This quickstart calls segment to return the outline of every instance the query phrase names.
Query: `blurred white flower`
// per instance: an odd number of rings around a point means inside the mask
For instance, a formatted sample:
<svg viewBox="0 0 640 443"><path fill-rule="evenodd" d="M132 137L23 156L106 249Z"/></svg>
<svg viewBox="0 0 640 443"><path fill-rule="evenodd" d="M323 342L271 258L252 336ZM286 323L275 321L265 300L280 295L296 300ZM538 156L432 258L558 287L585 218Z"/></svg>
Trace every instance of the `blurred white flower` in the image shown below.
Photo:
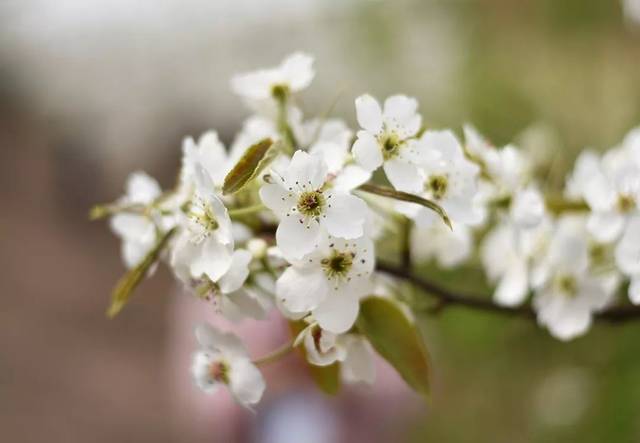
<svg viewBox="0 0 640 443"><path fill-rule="evenodd" d="M298 52L285 58L279 66L236 75L231 79L231 88L237 94L246 99L254 101L261 101L266 100L280 94L286 95L298 92L308 87L315 75L313 67L313 58L306 54Z"/></svg>
<svg viewBox="0 0 640 443"><path fill-rule="evenodd" d="M386 98L383 110L376 99L369 95L362 95L355 100L357 119L363 130L358 131L356 140L353 146L353 154L357 162L366 170L373 171L382 166L389 181L396 189L407 192L418 192L422 189L423 178L416 164L420 158L429 153L420 147L416 137L420 129L422 120L417 111L418 104L415 99L402 95L396 95Z"/></svg>
<svg viewBox="0 0 640 443"><path fill-rule="evenodd" d="M622 273L628 276L631 280L628 292L630 300L635 304L640 304L640 215L632 218L627 225L624 233L617 245L615 252L616 263Z"/></svg>
<svg viewBox="0 0 640 443"><path fill-rule="evenodd" d="M471 229L464 225L453 225L453 229L451 229L443 223L435 223L426 227L414 226L410 234L411 253L414 261L419 262L435 259L438 265L444 268L452 268L464 262L470 255L473 249L473 238Z"/></svg>
<svg viewBox="0 0 640 443"><path fill-rule="evenodd" d="M422 182L423 196L438 203L446 212L453 223L457 224L474 225L482 221L483 214L479 207L477 182L479 170L478 166L467 159L457 138L449 129L444 131L426 131L421 138L424 149L438 153L430 159L432 160L421 162L421 170L424 177ZM429 226L435 222L441 223L439 216L432 210L423 206L411 203L399 203L397 209L414 220L418 226L425 227Z"/></svg>
<svg viewBox="0 0 640 443"><path fill-rule="evenodd" d="M205 323L197 327L195 333L200 349L193 353L191 371L196 385L207 394L215 393L220 385L226 386L234 398L242 405L249 408L259 402L265 389L265 382L260 372L250 359L240 339L231 333L224 333Z"/></svg>
<svg viewBox="0 0 640 443"><path fill-rule="evenodd" d="M300 260L291 259L291 264L278 279L276 287L276 295L286 309L294 313L311 312L314 318L322 328L336 334L343 333L352 327L358 315L360 298L370 290L370 277L374 268L374 246L372 241L366 237L350 240L346 240L323 235L315 250Z"/></svg>
<svg viewBox="0 0 640 443"><path fill-rule="evenodd" d="M276 233L277 244L286 257L297 259L312 251L317 244L324 228L332 236L349 239L362 236L367 213L367 206L360 198L338 190L324 189L327 178L327 167L323 159L317 155L311 155L302 151L296 151L286 170L279 171L273 167L271 174L271 182L261 186L260 196L264 204L281 218Z"/></svg>
<svg viewBox="0 0 640 443"><path fill-rule="evenodd" d="M157 241L158 228L169 229L173 218L163 217L158 208L151 208L138 213L123 211L113 215L110 221L111 230L122 240L121 249L122 259L128 269L138 265L154 246ZM128 178L126 186L126 194L118 200L117 204L122 207L135 206L150 207L161 194L161 189L157 181L145 173L139 171L131 174Z"/></svg>
<svg viewBox="0 0 640 443"><path fill-rule="evenodd" d="M631 24L636 26L640 25L640 0L622 0L622 3L624 14L627 19Z"/></svg>
<svg viewBox="0 0 640 443"><path fill-rule="evenodd" d="M540 192L536 187L530 185L525 188L517 190L513 195L510 207L510 216L514 223L519 226L526 229L534 228L542 222L546 214L544 198Z"/></svg>
<svg viewBox="0 0 640 443"><path fill-rule="evenodd" d="M532 281L535 292L533 303L539 323L548 328L553 336L562 340L570 340L586 333L592 322L592 315L606 306L611 299L617 286L611 283L610 276L597 276L590 267L588 236L583 218L578 216L564 216L558 223L551 240L547 254L534 271Z"/></svg>

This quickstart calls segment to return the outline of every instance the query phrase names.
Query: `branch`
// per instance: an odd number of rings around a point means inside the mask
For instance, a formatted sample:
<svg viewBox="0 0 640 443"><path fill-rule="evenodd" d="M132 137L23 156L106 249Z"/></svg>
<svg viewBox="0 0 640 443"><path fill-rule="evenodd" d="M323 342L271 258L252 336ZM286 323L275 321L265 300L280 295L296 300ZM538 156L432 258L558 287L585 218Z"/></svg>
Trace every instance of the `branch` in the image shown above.
<svg viewBox="0 0 640 443"><path fill-rule="evenodd" d="M515 307L502 306L495 303L485 296L457 293L449 290L412 273L408 270L378 260L377 270L384 273L411 283L437 299L439 303L437 308L443 308L449 305L457 305L477 310L521 317L536 320L536 314L530 305L526 305ZM594 314L596 319L612 323L619 323L634 320L640 320L640 306L616 306Z"/></svg>

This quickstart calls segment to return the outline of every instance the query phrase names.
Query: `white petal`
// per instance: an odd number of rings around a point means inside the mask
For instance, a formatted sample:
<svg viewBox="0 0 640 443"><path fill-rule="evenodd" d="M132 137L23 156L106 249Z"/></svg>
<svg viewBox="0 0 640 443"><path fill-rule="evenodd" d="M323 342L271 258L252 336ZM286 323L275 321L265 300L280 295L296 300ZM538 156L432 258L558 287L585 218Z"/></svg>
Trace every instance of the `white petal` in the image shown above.
<svg viewBox="0 0 640 443"><path fill-rule="evenodd" d="M287 57L281 64L280 69L284 78L292 92L297 92L309 86L315 75L313 67L314 58L307 54L298 52Z"/></svg>
<svg viewBox="0 0 640 443"><path fill-rule="evenodd" d="M329 173L335 174L341 169L346 159L347 151L347 146L328 141L319 141L310 147L309 152L311 155L316 154L321 156L327 164Z"/></svg>
<svg viewBox="0 0 640 443"><path fill-rule="evenodd" d="M526 262L522 259L514 259L510 264L508 268L502 277L498 285L494 294L494 298L498 304L506 306L516 306L522 303L526 299L528 288L528 274Z"/></svg>
<svg viewBox="0 0 640 443"><path fill-rule="evenodd" d="M143 216L135 214L120 213L113 216L110 221L110 226L115 234L124 239L130 239L136 241L141 241L145 242L151 239L155 238L155 228L151 220Z"/></svg>
<svg viewBox="0 0 640 443"><path fill-rule="evenodd" d="M286 181L289 186L309 186L313 189L319 188L325 181L327 174L327 166L321 156L317 155L311 155L298 149L294 154L286 172Z"/></svg>
<svg viewBox="0 0 640 443"><path fill-rule="evenodd" d="M357 138L353 145L352 152L356 161L365 169L369 171L373 171L383 164L383 156L377 140L372 134L366 131L358 131Z"/></svg>
<svg viewBox="0 0 640 443"><path fill-rule="evenodd" d="M217 350L228 355L240 357L248 355L246 350L241 340L235 335L229 332L224 332L219 330L208 323L201 323L196 327L195 332L196 338L199 344L204 348L211 350Z"/></svg>
<svg viewBox="0 0 640 443"><path fill-rule="evenodd" d="M209 174L214 184L218 185L222 184L229 168L227 161L227 154L224 146L220 141L217 132L213 131L208 131L201 136L198 142L199 152L199 157L202 164Z"/></svg>
<svg viewBox="0 0 640 443"><path fill-rule="evenodd" d="M218 281L223 274L227 272L231 264L231 253L228 247L222 244L209 236L200 246L200 253L193 260L190 267L192 277L198 278L204 274L213 281Z"/></svg>
<svg viewBox="0 0 640 443"><path fill-rule="evenodd" d="M421 192L423 188L424 178L417 166L399 158L393 158L384 163L383 167L387 177L396 190L412 193L417 193Z"/></svg>
<svg viewBox="0 0 640 443"><path fill-rule="evenodd" d="M352 190L367 182L371 177L371 172L355 164L351 164L344 167L338 174L333 183L333 188L339 191L347 192Z"/></svg>
<svg viewBox="0 0 640 443"><path fill-rule="evenodd" d="M332 290L330 294L317 308L312 311L313 316L322 328L334 333L339 334L346 332L352 327L356 320L359 310L359 297L347 292Z"/></svg>
<svg viewBox="0 0 640 443"><path fill-rule="evenodd" d="M529 188L516 193L514 200L511 206L511 215L515 223L525 228L533 228L541 222L545 213L545 206L543 198L539 191L533 188Z"/></svg>
<svg viewBox="0 0 640 443"><path fill-rule="evenodd" d="M385 101L383 115L384 121L388 128L395 130L404 138L413 136L419 131L421 123L421 117L417 113L418 103L416 99L401 95L389 96Z"/></svg>
<svg viewBox="0 0 640 443"><path fill-rule="evenodd" d="M241 289L223 296L220 301L220 310L223 316L229 320L235 322L237 322L247 317L259 320L265 319L266 310L254 294L244 289Z"/></svg>
<svg viewBox="0 0 640 443"><path fill-rule="evenodd" d="M312 251L317 244L321 230L319 224L315 221L306 222L295 214L282 218L276 232L276 241L284 256L288 258L299 259L308 253Z"/></svg>
<svg viewBox="0 0 640 443"><path fill-rule="evenodd" d="M148 204L152 203L155 199L161 195L161 189L157 181L147 174L141 171L137 171L129 175L126 186L127 196L127 200L132 203Z"/></svg>
<svg viewBox="0 0 640 443"><path fill-rule="evenodd" d="M372 384L375 380L376 371L372 352L365 339L358 337L346 336L350 339L347 348L347 358L341 363L342 374L346 382L350 383L361 382Z"/></svg>
<svg viewBox="0 0 640 443"><path fill-rule="evenodd" d="M246 407L257 404L260 400L262 396L266 386L264 379L258 368L252 362L245 358L232 360L229 376L229 387L233 395L239 403Z"/></svg>
<svg viewBox="0 0 640 443"><path fill-rule="evenodd" d="M588 218L587 227L590 233L599 241L607 243L616 239L622 231L624 226L624 217L618 213L612 212L592 212Z"/></svg>
<svg viewBox="0 0 640 443"><path fill-rule="evenodd" d="M222 276L218 282L220 288L223 293L229 293L237 290L243 285L249 274L249 270L248 266L252 258L250 251L239 249L234 251L231 259L231 263L226 273Z"/></svg>
<svg viewBox="0 0 640 443"><path fill-rule="evenodd" d="M276 282L276 293L278 298L283 304L286 309L294 313L301 312L305 312L316 308L327 296L329 292L329 287L327 279L322 270L318 268L304 269L289 267L283 273Z"/></svg>
<svg viewBox="0 0 640 443"><path fill-rule="evenodd" d="M124 262L126 267L130 269L141 263L142 261L151 250L154 246L154 242L150 242L144 243L145 242L130 241L126 240L122 242L122 250L121 250L123 262Z"/></svg>
<svg viewBox="0 0 640 443"><path fill-rule="evenodd" d="M360 237L363 233L363 228L367 214L367 206L361 199L349 194L332 193L327 200L328 204L326 211L326 218L322 218L322 224L332 236L349 239Z"/></svg>
<svg viewBox="0 0 640 443"><path fill-rule="evenodd" d="M259 193L262 202L270 209L280 216L282 216L288 212L296 203L294 196L279 184L275 183L271 184L266 184L261 187Z"/></svg>
<svg viewBox="0 0 640 443"><path fill-rule="evenodd" d="M463 159L463 151L460 143L454 133L450 130L444 130L440 131L434 130L428 130L421 136L421 143L428 149L432 149L440 152L443 158L450 161L458 159Z"/></svg>
<svg viewBox="0 0 640 443"><path fill-rule="evenodd" d="M373 134L378 134L382 129L382 111L379 104L376 99L369 95L365 94L356 98L355 103L358 124L364 129Z"/></svg>
<svg viewBox="0 0 640 443"><path fill-rule="evenodd" d="M616 263L622 272L628 275L640 274L640 217L634 217L627 225L624 233L617 245L615 251L615 255Z"/></svg>

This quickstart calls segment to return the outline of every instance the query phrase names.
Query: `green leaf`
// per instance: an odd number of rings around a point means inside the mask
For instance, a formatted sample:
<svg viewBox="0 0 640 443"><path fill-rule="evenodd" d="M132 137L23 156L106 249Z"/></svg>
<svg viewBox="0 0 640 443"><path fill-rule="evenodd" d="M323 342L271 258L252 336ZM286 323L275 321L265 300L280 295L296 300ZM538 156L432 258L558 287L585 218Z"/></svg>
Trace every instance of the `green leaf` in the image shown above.
<svg viewBox="0 0 640 443"><path fill-rule="evenodd" d="M299 346L297 349L304 360L312 378L321 391L329 395L335 395L339 391L340 385L340 364L337 362L327 366L318 366L308 363L304 346ZM289 323L290 329L294 338L308 325L303 321L290 321Z"/></svg>
<svg viewBox="0 0 640 443"><path fill-rule="evenodd" d="M226 176L224 181L222 190L224 195L229 195L237 192L242 189L245 185L259 174L275 157L277 153L277 149L271 149L274 144L270 138L266 138L249 147L241 158Z"/></svg>
<svg viewBox="0 0 640 443"><path fill-rule="evenodd" d="M411 387L425 397L429 395L431 374L429 355L419 332L395 302L385 298L372 296L365 299L361 302L359 317L356 324L361 333L367 337L374 349L393 366L407 383Z"/></svg>
<svg viewBox="0 0 640 443"><path fill-rule="evenodd" d="M115 317L123 308L129 300L133 292L143 279L151 267L158 259L162 251L171 237L172 237L176 230L175 227L162 236L153 248L138 265L128 271L119 281L113 291L111 303L107 311L107 316L111 318Z"/></svg>
<svg viewBox="0 0 640 443"><path fill-rule="evenodd" d="M451 221L443 208L435 202L418 196L413 194L395 190L391 188L370 184L364 184L357 188L357 189L365 192L412 203L418 204L426 207L432 210L438 214L449 228L452 229Z"/></svg>

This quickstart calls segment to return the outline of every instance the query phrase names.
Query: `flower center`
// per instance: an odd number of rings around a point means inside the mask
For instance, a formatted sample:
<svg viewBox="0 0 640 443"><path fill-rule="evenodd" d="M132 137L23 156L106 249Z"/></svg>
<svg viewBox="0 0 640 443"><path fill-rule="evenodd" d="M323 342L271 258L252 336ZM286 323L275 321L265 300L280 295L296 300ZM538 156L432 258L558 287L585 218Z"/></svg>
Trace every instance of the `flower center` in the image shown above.
<svg viewBox="0 0 640 443"><path fill-rule="evenodd" d="M215 361L211 362L208 368L208 377L213 384L214 382L227 384L229 383L229 365L222 361Z"/></svg>
<svg viewBox="0 0 640 443"><path fill-rule="evenodd" d="M393 132L385 133L380 140L380 144L384 160L391 159L397 155L401 146L402 142L398 136L398 135Z"/></svg>
<svg viewBox="0 0 640 443"><path fill-rule="evenodd" d="M353 264L354 254L349 252L340 252L333 250L331 256L322 260L321 264L326 274L329 279L336 278L345 278L351 269Z"/></svg>
<svg viewBox="0 0 640 443"><path fill-rule="evenodd" d="M576 297L578 290L578 284L574 276L564 274L566 275L561 275L557 277L556 281L556 285L559 291L564 295L568 297Z"/></svg>
<svg viewBox="0 0 640 443"><path fill-rule="evenodd" d="M216 304L216 297L221 296L222 294L219 285L215 282L205 275L204 274L198 282L196 288L195 286L195 291L199 298L208 301L212 301Z"/></svg>
<svg viewBox="0 0 640 443"><path fill-rule="evenodd" d="M287 85L282 84L272 85L271 92L273 97L278 100L281 101L285 99L289 93L289 89Z"/></svg>
<svg viewBox="0 0 640 443"><path fill-rule="evenodd" d="M301 214L308 217L319 217L322 213L324 209L326 203L324 195L319 191L306 191L301 194L298 199L297 208L300 213Z"/></svg>
<svg viewBox="0 0 640 443"><path fill-rule="evenodd" d="M439 200L445 196L448 188L448 180L446 176L442 175L436 175L430 177L426 185L427 189L432 193L433 198Z"/></svg>
<svg viewBox="0 0 640 443"><path fill-rule="evenodd" d="M632 196L621 194L618 198L618 207L621 212L626 213L630 212L635 209L636 205L635 201Z"/></svg>
<svg viewBox="0 0 640 443"><path fill-rule="evenodd" d="M189 229L194 235L193 240L197 243L201 241L208 236L219 227L217 220L212 207L200 198L195 198L189 206L187 213L190 222L189 225Z"/></svg>

